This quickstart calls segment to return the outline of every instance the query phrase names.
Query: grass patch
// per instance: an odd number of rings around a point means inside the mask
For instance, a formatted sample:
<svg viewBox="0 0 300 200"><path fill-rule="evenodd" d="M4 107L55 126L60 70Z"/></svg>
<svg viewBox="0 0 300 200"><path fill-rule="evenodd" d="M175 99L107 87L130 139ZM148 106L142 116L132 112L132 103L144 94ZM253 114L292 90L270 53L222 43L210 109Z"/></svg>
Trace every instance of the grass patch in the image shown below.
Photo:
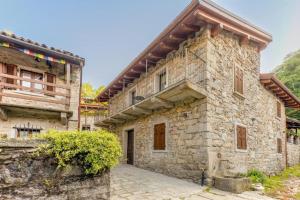
<svg viewBox="0 0 300 200"><path fill-rule="evenodd" d="M249 177L253 184L254 183L261 183L264 187L264 192L269 196L275 197L280 193L286 193L287 188L285 185L285 181L286 181L291 178L300 178L300 165L295 165L297 166L290 167L286 169L277 175L268 177L262 172L258 170L255 169L249 170L246 176ZM292 198L298 199L300 200L300 190L299 193L292 195L294 194L285 194L288 195Z"/></svg>

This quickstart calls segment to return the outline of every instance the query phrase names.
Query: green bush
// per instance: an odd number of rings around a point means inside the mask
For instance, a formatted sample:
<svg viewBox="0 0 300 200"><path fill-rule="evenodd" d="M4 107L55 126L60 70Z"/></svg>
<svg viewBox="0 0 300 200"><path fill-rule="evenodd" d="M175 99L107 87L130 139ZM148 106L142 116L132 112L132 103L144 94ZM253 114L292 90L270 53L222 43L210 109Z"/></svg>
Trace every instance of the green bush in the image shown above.
<svg viewBox="0 0 300 200"><path fill-rule="evenodd" d="M246 176L250 178L250 180L254 183L260 183L264 184L266 180L267 177L266 176L263 172L260 171L255 169L252 169L248 171L246 175Z"/></svg>
<svg viewBox="0 0 300 200"><path fill-rule="evenodd" d="M90 175L95 175L118 164L119 159L122 154L121 146L117 138L114 134L104 130L94 131L60 131L52 130L47 133L39 136L39 137L48 141L48 143L40 146L37 152L40 154L54 157L57 159L59 167L65 167L75 162L84 168L85 174Z"/></svg>

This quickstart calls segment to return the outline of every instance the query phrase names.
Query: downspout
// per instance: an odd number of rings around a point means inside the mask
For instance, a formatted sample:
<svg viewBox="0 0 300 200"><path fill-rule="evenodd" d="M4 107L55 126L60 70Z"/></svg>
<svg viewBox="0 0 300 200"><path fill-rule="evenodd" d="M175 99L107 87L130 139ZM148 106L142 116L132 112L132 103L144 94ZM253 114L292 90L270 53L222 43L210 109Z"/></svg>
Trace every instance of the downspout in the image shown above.
<svg viewBox="0 0 300 200"><path fill-rule="evenodd" d="M80 110L81 112L80 107L81 99L82 85L82 71L83 67L84 66L80 65L80 85L79 94L79 98L78 113L78 132L80 129L81 115Z"/></svg>

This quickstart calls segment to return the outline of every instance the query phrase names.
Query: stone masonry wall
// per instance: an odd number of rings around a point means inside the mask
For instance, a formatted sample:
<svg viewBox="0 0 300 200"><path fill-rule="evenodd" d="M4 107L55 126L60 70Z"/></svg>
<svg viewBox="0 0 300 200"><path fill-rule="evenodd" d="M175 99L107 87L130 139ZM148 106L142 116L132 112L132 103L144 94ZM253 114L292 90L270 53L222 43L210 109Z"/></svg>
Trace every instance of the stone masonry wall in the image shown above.
<svg viewBox="0 0 300 200"><path fill-rule="evenodd" d="M151 115L146 117L142 117L134 121L132 121L120 126L115 130L119 137L123 146L124 156L123 162L126 162L126 145L127 138L126 131L134 128L134 165L143 168L185 179L199 181L202 173L202 169L207 168L208 159L207 155L206 134L206 123L205 119L206 107L206 99L196 101L191 99L180 103L171 109L163 109L155 112ZM166 122L166 151L157 151L153 150L154 124L161 123Z"/></svg>
<svg viewBox="0 0 300 200"><path fill-rule="evenodd" d="M66 130L66 126L62 125L60 120L59 119L51 118L28 117L29 118L23 117L19 117L9 116L7 121L1 121L0 130L0 134L4 135L5 134L10 138L15 138L16 136L16 129L15 129L11 127L17 126L21 126L25 125L26 127L30 122L30 126L37 127L41 127L44 129L40 132L45 132L50 129L62 130Z"/></svg>
<svg viewBox="0 0 300 200"><path fill-rule="evenodd" d="M167 74L167 87L173 84L177 83L182 80L187 79L194 83L197 83L200 87L205 87L205 81L206 73L205 62L202 61L206 59L206 46L207 44L203 36L203 29L196 34L196 37L187 40L181 43L179 48L176 52L175 50L169 53L166 58L159 61L155 67L150 67L148 73L142 75L131 84L118 94L117 94L110 100L109 105L109 114L115 114L123 110L129 106L129 92L136 89L136 96L142 96L146 98L158 92L158 87L156 83L157 78L157 74L164 69L166 70ZM186 56L186 49L188 49Z"/></svg>
<svg viewBox="0 0 300 200"><path fill-rule="evenodd" d="M300 144L296 144L288 142L287 145L287 152L288 166L292 166L296 165L300 163Z"/></svg>
<svg viewBox="0 0 300 200"><path fill-rule="evenodd" d="M99 176L91 177L85 176L80 168L75 166L67 170L58 169L55 161L51 158L37 158L31 154L38 143L30 140L16 141L2 141L0 143L0 200L29 200L33 199L40 200L65 200L72 199L83 200L87 199L92 200L105 200L110 198L110 172L105 172Z"/></svg>
<svg viewBox="0 0 300 200"><path fill-rule="evenodd" d="M238 38L231 33L224 31L214 38L208 37L208 61L207 65L208 73L208 81L207 116L209 136L208 144L209 158L209 174L214 175L221 173L225 173L222 175L231 175L237 173L245 173L248 169L255 168L270 173L278 171L285 167L285 150L284 146L285 142L285 119L284 104L281 102L282 109L281 118L276 118L276 103L278 99L261 85L259 80L260 66L260 54L255 45L251 43L247 45L240 46ZM247 151L241 151L236 149L236 144L235 125L238 124L245 126L247 130ZM243 96L234 93L234 67L240 67L244 72L244 92ZM277 138L282 138L282 153L277 153Z"/></svg>

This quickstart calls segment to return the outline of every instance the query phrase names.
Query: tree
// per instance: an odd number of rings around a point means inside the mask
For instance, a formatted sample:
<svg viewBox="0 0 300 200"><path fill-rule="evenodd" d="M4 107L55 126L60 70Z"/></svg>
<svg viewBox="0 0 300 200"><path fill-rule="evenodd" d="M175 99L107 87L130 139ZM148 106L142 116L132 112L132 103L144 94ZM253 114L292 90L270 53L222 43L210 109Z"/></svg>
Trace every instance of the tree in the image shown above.
<svg viewBox="0 0 300 200"><path fill-rule="evenodd" d="M294 94L299 98L300 98L300 50L291 53L286 56L282 64L275 69L275 72L277 76ZM300 112L299 110L291 109L287 109L287 115L290 117L300 120Z"/></svg>
<svg viewBox="0 0 300 200"><path fill-rule="evenodd" d="M95 89L90 83L83 83L82 86L81 97L84 98L95 99L100 93L100 92L104 90L105 86L102 86L102 85L97 88L99 89Z"/></svg>

